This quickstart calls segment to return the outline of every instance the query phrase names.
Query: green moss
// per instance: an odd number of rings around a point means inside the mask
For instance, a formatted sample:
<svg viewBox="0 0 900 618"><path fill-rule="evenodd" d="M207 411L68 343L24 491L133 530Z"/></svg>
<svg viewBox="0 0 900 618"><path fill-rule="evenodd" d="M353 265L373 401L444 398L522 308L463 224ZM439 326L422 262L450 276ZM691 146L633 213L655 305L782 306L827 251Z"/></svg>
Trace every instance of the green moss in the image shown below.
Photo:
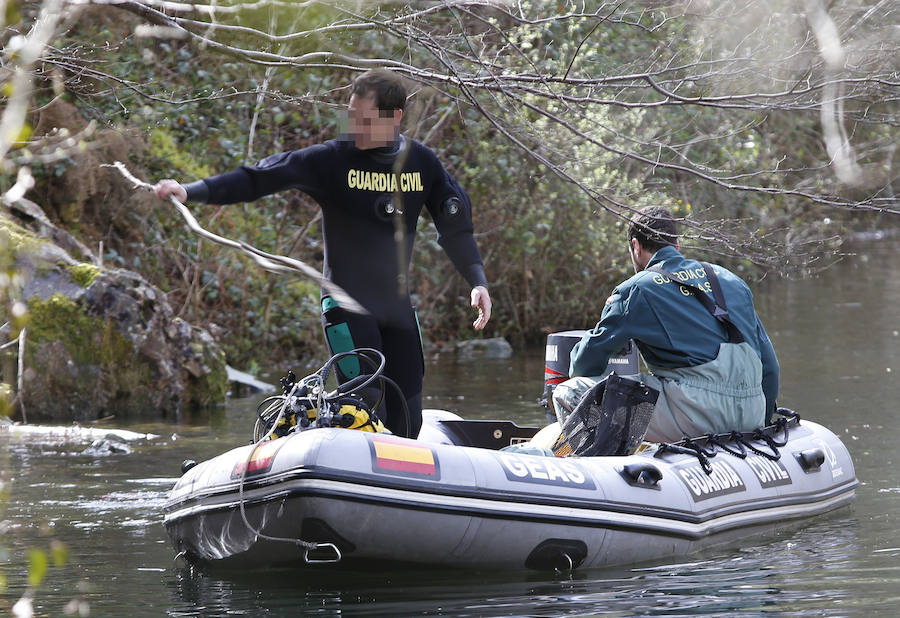
<svg viewBox="0 0 900 618"><path fill-rule="evenodd" d="M199 344L194 348L198 367L209 368L208 373L186 376L184 391L160 392L168 386L177 387L181 380L177 377L174 384L167 383L153 360L135 352L133 343L117 327L115 320L85 314L83 308L63 294L56 294L45 300L33 296L29 301L28 345L25 362L28 367L39 368L53 377L32 388L40 393L33 396L41 400L35 406L48 416L63 417L69 413L75 418L90 418L99 413L142 414L174 410L173 406L214 405L222 402L228 385L224 357L215 347L205 348Z"/></svg>
<svg viewBox="0 0 900 618"><path fill-rule="evenodd" d="M192 367L184 366L188 371L188 379L186 385L185 401L188 405L204 407L224 402L229 384L227 374L225 353L209 340L210 345L205 345L202 337L197 337L191 342L190 347L197 365L202 366L206 372L199 376L197 371L192 371Z"/></svg>
<svg viewBox="0 0 900 618"><path fill-rule="evenodd" d="M52 343L62 346L75 368L70 387L78 392L87 389L102 388L105 393L114 396L154 384L153 370L135 355L133 344L118 331L112 320L87 315L70 299L61 294L56 294L45 301L35 296L28 301L29 324L28 336L30 343L26 352L26 364L33 367L42 365L34 358L35 350L43 343ZM55 376L57 382L62 376Z"/></svg>
<svg viewBox="0 0 900 618"><path fill-rule="evenodd" d="M14 411L13 402L15 395L10 385L5 383L0 383L0 418L8 418L12 416Z"/></svg>
<svg viewBox="0 0 900 618"><path fill-rule="evenodd" d="M18 225L5 216L0 216L0 247L4 251L12 255L16 255L23 252L28 253L35 253L45 242L24 228Z"/></svg>
<svg viewBox="0 0 900 618"><path fill-rule="evenodd" d="M217 364L215 368L206 377L207 386L206 390L209 394L209 399L206 403L223 403L229 386L228 376L224 359L224 354L221 354L222 362Z"/></svg>
<svg viewBox="0 0 900 618"><path fill-rule="evenodd" d="M186 401L189 405L204 407L223 403L229 386L223 354L221 359L216 360L222 362L208 363L210 372L200 377L189 380Z"/></svg>
<svg viewBox="0 0 900 618"><path fill-rule="evenodd" d="M100 269L92 264L84 263L80 263L80 264L69 266L68 270L74 281L85 288L89 287L100 274Z"/></svg>

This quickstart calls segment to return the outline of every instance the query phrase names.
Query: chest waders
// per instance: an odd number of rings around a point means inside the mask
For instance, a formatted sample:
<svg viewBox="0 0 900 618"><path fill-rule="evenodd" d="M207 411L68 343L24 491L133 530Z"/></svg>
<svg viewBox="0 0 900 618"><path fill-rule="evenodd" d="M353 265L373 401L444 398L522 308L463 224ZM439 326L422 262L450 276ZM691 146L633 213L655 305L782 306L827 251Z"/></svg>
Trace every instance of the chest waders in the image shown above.
<svg viewBox="0 0 900 618"><path fill-rule="evenodd" d="M721 323L728 335L728 341L720 344L717 357L713 360L697 366L678 368L668 368L648 365L652 375L642 376L647 384L661 391L647 436L649 440L672 441L686 436L693 437L713 432L751 431L765 424L765 399L762 389L762 365L759 357L730 318L718 277L709 263L701 262L712 291L712 297L704 290L696 285L688 283L657 265L646 270L660 273L674 283L690 290L708 312Z"/></svg>

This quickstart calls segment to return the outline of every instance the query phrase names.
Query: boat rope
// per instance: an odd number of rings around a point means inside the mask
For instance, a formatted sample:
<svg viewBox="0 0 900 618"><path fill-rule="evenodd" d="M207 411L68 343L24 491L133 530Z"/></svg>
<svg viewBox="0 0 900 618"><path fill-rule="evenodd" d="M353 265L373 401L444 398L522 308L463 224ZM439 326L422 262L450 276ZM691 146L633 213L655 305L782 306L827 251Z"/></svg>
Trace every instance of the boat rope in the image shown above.
<svg viewBox="0 0 900 618"><path fill-rule="evenodd" d="M298 382L293 385L288 395L284 397L276 418L271 424L268 431L253 444L242 469L239 484L239 510L244 524L257 538L272 541L294 543L303 549L304 559L309 563L309 551L318 549L324 545L331 545L337 553L337 560L340 560L340 551L331 543L323 544L303 540L299 538L279 537L264 534L261 530L251 524L246 514L244 491L246 478L254 455L259 446L270 438L279 420L283 417L291 396L301 387L302 382ZM271 396L268 400L276 399ZM273 401L273 405L278 403Z"/></svg>
<svg viewBox="0 0 900 618"><path fill-rule="evenodd" d="M338 562L343 558L340 550L334 543L324 542L306 541L300 538L280 537L265 534L258 528L251 524L246 514L244 492L244 482L252 457L262 440L254 445L246 461L241 476L239 488L239 510L244 524L254 535L258 539L262 539L270 541L292 543L303 549L304 562L311 563ZM310 558L310 552L323 549L333 553L334 557L330 559L326 558Z"/></svg>
<svg viewBox="0 0 900 618"><path fill-rule="evenodd" d="M777 412L780 416L772 424L748 433L734 431L726 433L710 434L697 438L686 437L675 443L661 443L654 456L659 457L668 452L695 456L707 476L713 472L709 459L715 456L718 449L741 459L746 459L749 451L773 461L780 459L781 455L779 449L787 444L789 437L789 426L800 424L800 414L786 408L778 408ZM753 441L765 443L768 451L755 445ZM702 442L713 447L704 449Z"/></svg>
<svg viewBox="0 0 900 618"><path fill-rule="evenodd" d="M745 440L740 432L732 432L727 435L728 440L723 440L722 434L710 434L706 436L707 441L712 444L731 455L741 459L745 459L747 455L747 450ZM734 442L738 448L734 449L727 443Z"/></svg>
<svg viewBox="0 0 900 618"><path fill-rule="evenodd" d="M709 459L717 454L714 449L708 451L702 447L699 443L690 438L686 438L678 443L662 443L654 455L655 457L659 457L667 452L691 455L695 456L700 464L704 472L708 475L712 474L713 469Z"/></svg>
<svg viewBox="0 0 900 618"><path fill-rule="evenodd" d="M339 426L340 402L357 391L378 383L379 387L378 399L371 412L371 417L378 419L375 411L385 396L385 384L397 390L404 410L408 433L410 422L408 409L398 385L382 373L386 363L384 355L380 351L370 348L359 348L354 350L334 355L317 371L299 380L291 370L281 381L283 394L268 397L259 404L254 429L252 446L244 463L239 480L239 509L243 523L257 538L270 541L292 543L303 549L304 560L308 563L324 563L339 562L342 558L341 550L332 542L307 541L297 538L272 536L264 533L250 522L246 513L245 488L247 477L253 457L260 445L272 438L282 420L289 414L299 415L300 419L290 431L299 431L316 426L324 427ZM374 371L370 374L362 374L342 384L329 393L325 388L329 375L338 361L349 356L354 356L368 363ZM315 417L311 423L307 414L309 410L315 410ZM309 552L321 552L318 556Z"/></svg>
<svg viewBox="0 0 900 618"><path fill-rule="evenodd" d="M780 459L781 455L778 449L786 445L789 437L787 426L787 421L784 417L776 421L775 429L775 433L770 433L763 429L757 429L753 434L754 439L765 442L772 452L771 454L758 450L750 444L747 446L756 453L773 460ZM783 434L783 440L779 441L774 438L778 435L779 429Z"/></svg>

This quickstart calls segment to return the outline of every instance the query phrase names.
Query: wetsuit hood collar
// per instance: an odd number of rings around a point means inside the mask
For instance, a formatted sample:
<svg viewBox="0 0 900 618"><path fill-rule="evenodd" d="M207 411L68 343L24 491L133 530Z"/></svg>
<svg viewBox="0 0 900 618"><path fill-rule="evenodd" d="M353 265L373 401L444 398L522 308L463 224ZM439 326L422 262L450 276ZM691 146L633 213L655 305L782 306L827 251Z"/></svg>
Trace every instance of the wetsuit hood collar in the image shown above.
<svg viewBox="0 0 900 618"><path fill-rule="evenodd" d="M396 139L386 146L363 150L356 147L355 143L350 135L341 133L338 137L336 141L346 148L364 153L380 156L395 156L405 146L407 139L404 135L398 134Z"/></svg>
<svg viewBox="0 0 900 618"><path fill-rule="evenodd" d="M404 147L406 139L402 134L398 134L397 138L389 145L368 150L369 153L378 155L393 156L400 152L400 150Z"/></svg>

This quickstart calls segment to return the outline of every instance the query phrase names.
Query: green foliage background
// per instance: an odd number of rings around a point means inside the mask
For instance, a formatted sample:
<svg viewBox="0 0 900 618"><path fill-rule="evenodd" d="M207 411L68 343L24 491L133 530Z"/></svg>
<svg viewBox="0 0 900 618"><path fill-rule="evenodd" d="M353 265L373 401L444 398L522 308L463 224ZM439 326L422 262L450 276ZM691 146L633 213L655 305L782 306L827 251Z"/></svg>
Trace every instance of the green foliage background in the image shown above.
<svg viewBox="0 0 900 618"><path fill-rule="evenodd" d="M485 112L516 126L525 146L536 152L552 151L566 173L630 208L663 202L682 216L721 220L724 234L783 243L785 257L814 240L817 256L834 251L837 245L821 242L847 226L872 225L841 214L825 216L809 203L783 196L731 191L674 170L643 166L619 153L635 146L626 135L642 135L649 149L662 139L695 144L709 168L737 169L816 168L822 160L816 113L793 115L677 107L650 109L598 104L575 114L562 101L547 108L591 139L556 139L554 124L531 106L527 92L517 101L500 93L479 110L465 103L465 94L444 83L441 90L422 88L415 95L406 132L430 145L472 196L477 236L491 285L495 313L486 332L473 335L467 287L437 246L431 221L421 219L411 279L430 352L447 342L474 336L503 336L518 344L541 342L548 332L592 326L611 287L630 272L622 219L605 212L587 192L526 155L485 118ZM113 172L98 167L120 158L148 182L171 177L187 183L272 154L333 138L352 72L338 68L254 65L215 49L173 39L138 38L134 33L140 19L109 7L86 7L55 45L71 61L67 71L55 66L67 84L62 98L55 95L50 71L39 85L33 122L37 135L64 124L76 130L93 119L100 127L87 153L35 168L38 184L30 197L92 247L102 246L105 263L136 270L167 292L178 316L209 328L226 350L229 363L239 367L322 360L317 288L309 282L266 274L240 254L198 240L170 207L147 195L133 194ZM613 23L595 33L583 21L569 20L528 28L512 27L499 12L493 22L503 34L487 28L477 39L487 57L511 47L525 53L508 60L510 66L536 72L626 72L677 61L683 51L699 43L684 20L673 19L662 29L645 32ZM199 222L214 232L321 266L322 248L317 206L295 191L232 207L193 206ZM232 41L287 55L348 50L361 57L410 60L411 49L372 30L308 36L262 44L251 34L235 32ZM275 5L241 12L231 23L284 34L333 22L337 14L325 4L294 7ZM751 259L706 255L752 273ZM885 126L860 127L875 141ZM447 47L471 45L473 40L447 39ZM641 102L641 92L621 96L621 102ZM686 243L701 251L709 248L700 237ZM787 256L780 272L796 272ZM433 19L449 21L455 18L444 12ZM680 39L675 47L660 43Z"/></svg>

